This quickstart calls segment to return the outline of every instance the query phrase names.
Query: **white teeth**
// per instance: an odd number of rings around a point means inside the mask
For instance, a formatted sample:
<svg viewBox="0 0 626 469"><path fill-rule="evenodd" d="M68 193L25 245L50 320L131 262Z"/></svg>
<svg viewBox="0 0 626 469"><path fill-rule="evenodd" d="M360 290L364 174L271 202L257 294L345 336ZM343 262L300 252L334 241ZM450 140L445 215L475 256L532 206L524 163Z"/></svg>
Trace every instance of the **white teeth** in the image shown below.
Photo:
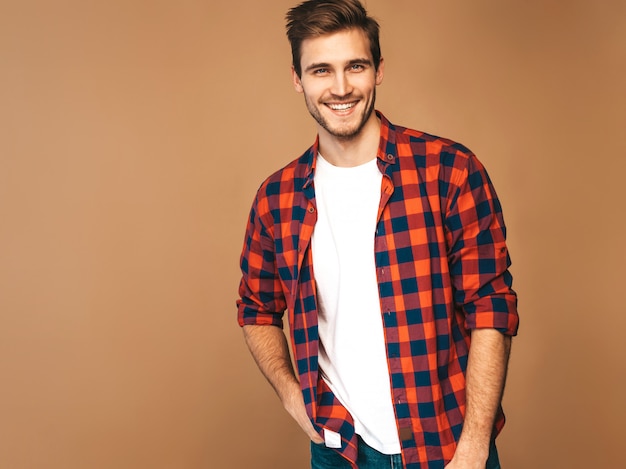
<svg viewBox="0 0 626 469"><path fill-rule="evenodd" d="M328 104L328 105L331 109L339 111L346 110L347 110L355 106L357 104L355 103L348 103L344 104Z"/></svg>

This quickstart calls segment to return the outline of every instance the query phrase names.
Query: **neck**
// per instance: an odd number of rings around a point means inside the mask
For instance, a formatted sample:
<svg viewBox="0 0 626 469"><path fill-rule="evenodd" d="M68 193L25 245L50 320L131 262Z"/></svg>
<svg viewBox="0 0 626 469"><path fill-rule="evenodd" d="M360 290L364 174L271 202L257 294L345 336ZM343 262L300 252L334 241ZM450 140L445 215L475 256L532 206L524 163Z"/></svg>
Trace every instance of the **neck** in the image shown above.
<svg viewBox="0 0 626 469"><path fill-rule="evenodd" d="M373 111L371 116L358 135L350 138L339 138L330 134L322 128L319 129L319 151L329 163L335 166L344 167L354 167L368 162L376 157L380 139L380 121Z"/></svg>

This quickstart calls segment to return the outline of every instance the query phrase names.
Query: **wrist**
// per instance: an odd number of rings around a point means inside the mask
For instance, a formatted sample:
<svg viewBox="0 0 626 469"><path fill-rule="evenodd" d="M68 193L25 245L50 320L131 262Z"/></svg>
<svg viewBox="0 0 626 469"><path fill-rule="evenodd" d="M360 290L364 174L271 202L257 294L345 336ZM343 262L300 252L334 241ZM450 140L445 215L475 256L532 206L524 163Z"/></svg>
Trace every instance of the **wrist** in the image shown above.
<svg viewBox="0 0 626 469"><path fill-rule="evenodd" d="M476 441L469 441L471 440L461 438L461 439L457 445L454 456L454 460L458 462L462 462L468 466L466 467L480 467L484 468L489 456L489 441L484 442Z"/></svg>

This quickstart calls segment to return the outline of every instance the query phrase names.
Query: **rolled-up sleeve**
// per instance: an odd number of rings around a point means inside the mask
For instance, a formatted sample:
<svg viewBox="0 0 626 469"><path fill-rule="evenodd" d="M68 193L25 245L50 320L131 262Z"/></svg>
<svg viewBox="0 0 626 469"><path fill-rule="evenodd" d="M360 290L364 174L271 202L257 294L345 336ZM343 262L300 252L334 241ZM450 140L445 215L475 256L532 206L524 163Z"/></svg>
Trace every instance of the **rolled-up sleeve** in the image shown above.
<svg viewBox="0 0 626 469"><path fill-rule="evenodd" d="M239 297L237 301L238 313L238 322L240 326L249 325L266 325L283 326L283 313L287 307L276 268L274 242L270 228L263 222L262 215L268 212L263 209L267 204L260 191L258 192L250 212L240 262L242 277L239 287Z"/></svg>
<svg viewBox="0 0 626 469"><path fill-rule="evenodd" d="M452 182L449 187L446 220L448 251L448 258L454 291L455 304L465 312L465 325L467 329L486 328L494 328L507 335L516 335L519 323L517 308L517 296L512 287L512 277L509 271L511 262L506 243L506 229L503 218L501 206L494 188L485 169L476 157L470 153L469 157L459 158L459 164L455 165Z"/></svg>

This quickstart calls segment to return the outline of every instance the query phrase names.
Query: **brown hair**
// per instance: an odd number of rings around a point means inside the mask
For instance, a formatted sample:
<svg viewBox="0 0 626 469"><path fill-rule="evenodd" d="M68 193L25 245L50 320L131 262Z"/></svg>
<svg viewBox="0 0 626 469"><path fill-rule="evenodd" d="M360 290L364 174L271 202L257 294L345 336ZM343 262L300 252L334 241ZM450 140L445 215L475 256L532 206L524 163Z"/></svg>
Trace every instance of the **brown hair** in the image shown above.
<svg viewBox="0 0 626 469"><path fill-rule="evenodd" d="M290 9L286 14L287 26L287 34L292 50L292 63L297 75L301 77L301 44L306 39L347 29L358 28L365 32L370 42L370 49L376 70L380 64L381 54L379 40L379 25L377 21L367 15L367 11L358 0L306 0L297 6Z"/></svg>

